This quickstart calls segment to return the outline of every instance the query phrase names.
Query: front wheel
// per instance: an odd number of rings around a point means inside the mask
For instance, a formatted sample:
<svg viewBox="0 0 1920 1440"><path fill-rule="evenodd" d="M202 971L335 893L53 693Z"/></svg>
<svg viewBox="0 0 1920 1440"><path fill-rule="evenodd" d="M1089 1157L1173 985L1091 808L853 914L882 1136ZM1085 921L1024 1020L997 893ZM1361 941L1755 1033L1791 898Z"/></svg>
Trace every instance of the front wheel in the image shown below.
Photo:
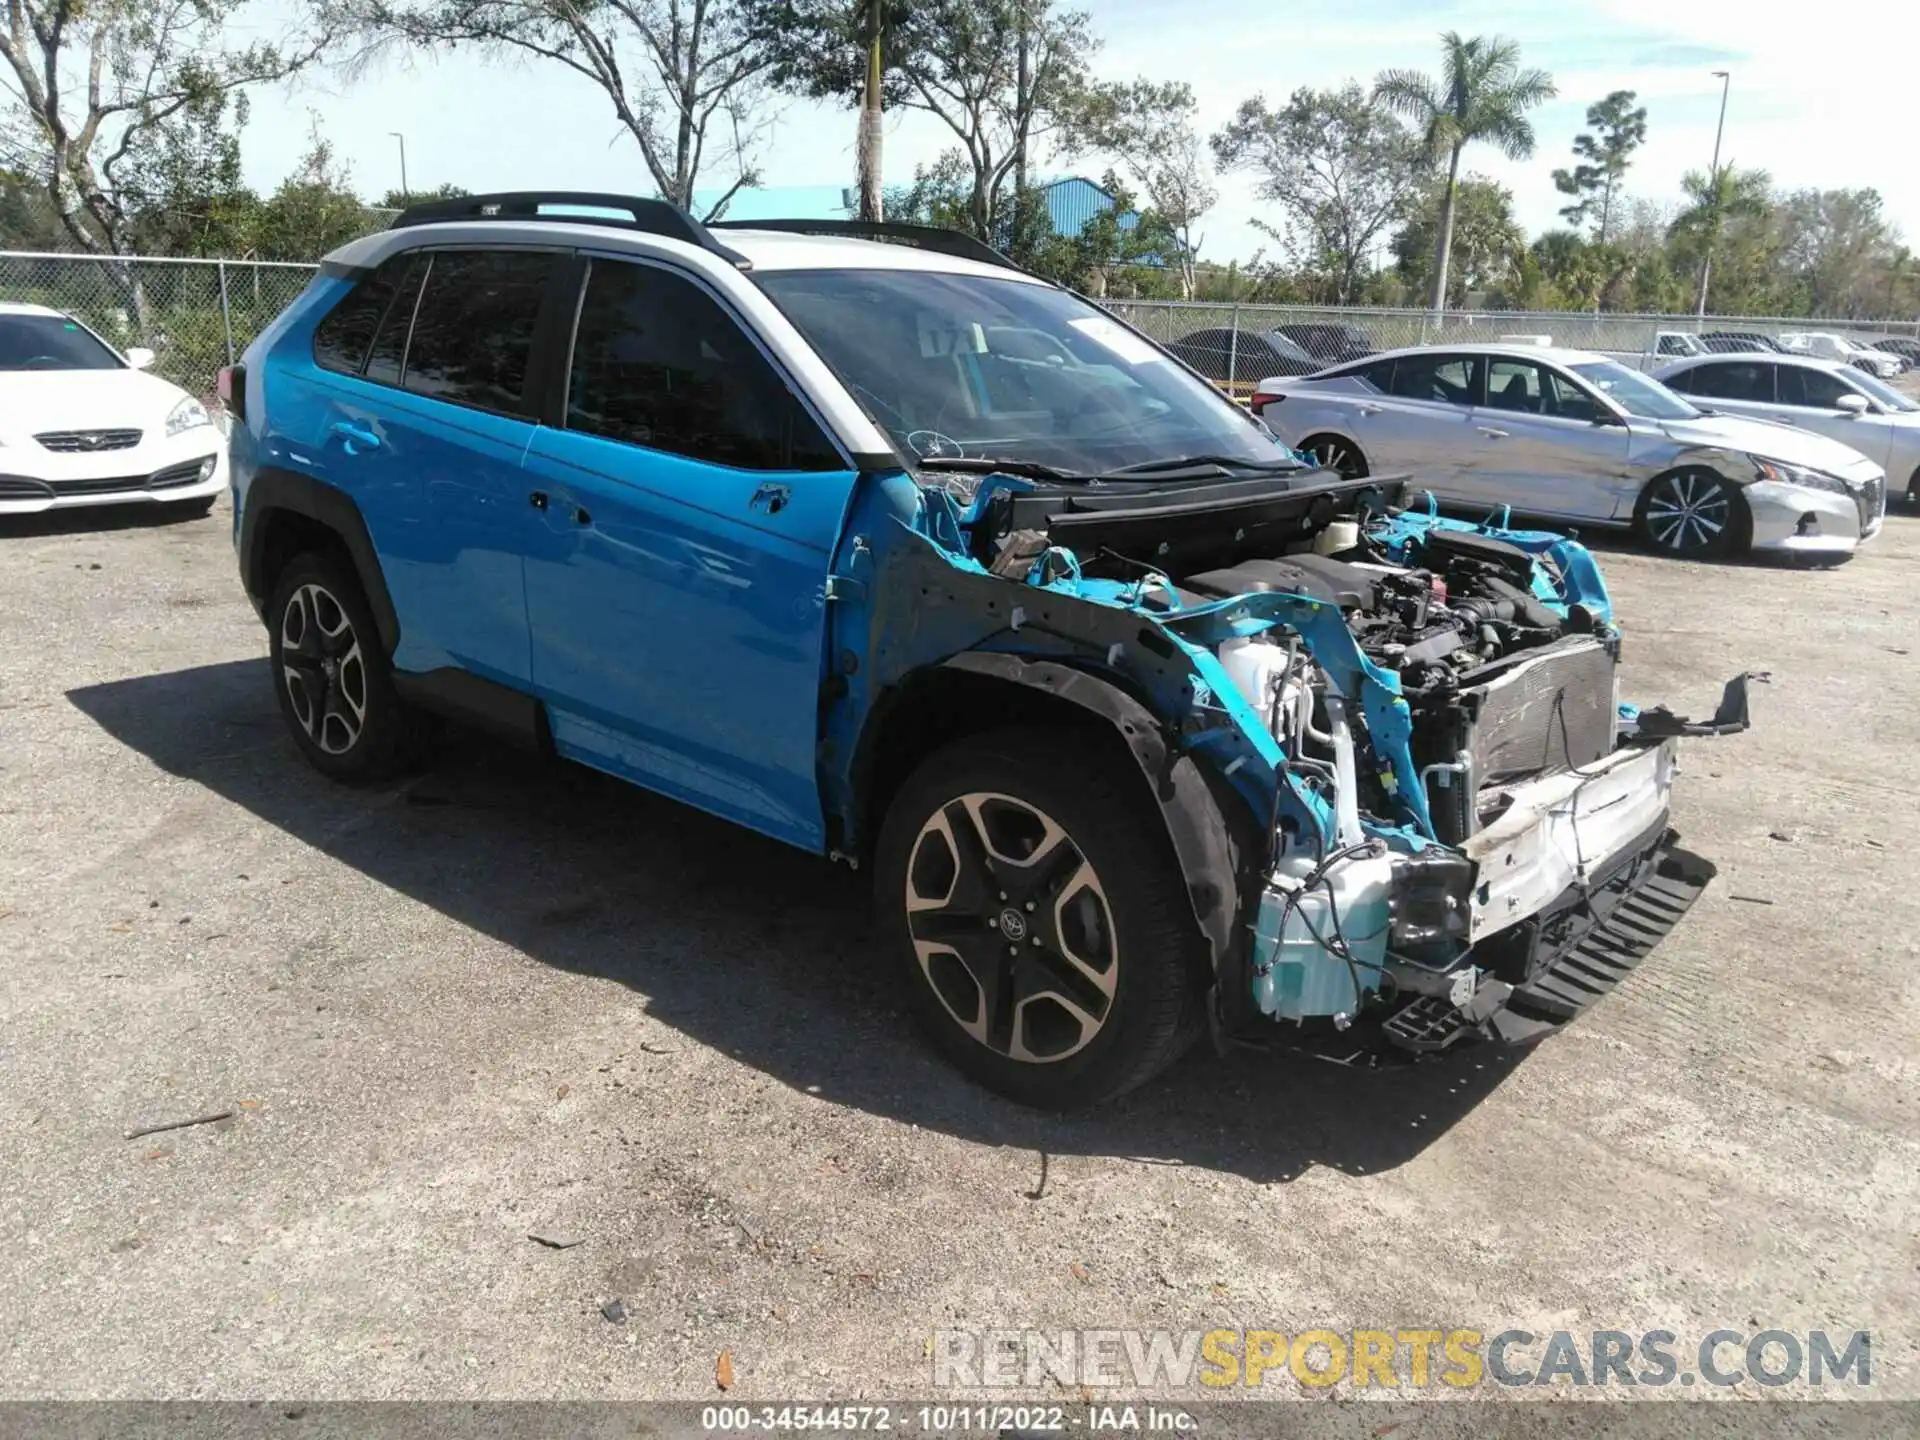
<svg viewBox="0 0 1920 1440"><path fill-rule="evenodd" d="M1182 878L1158 817L1123 764L1063 732L1011 728L963 740L930 757L896 795L880 835L875 880L881 931L903 976L915 1017L949 1060L978 1083L1023 1103L1046 1109L1074 1109L1114 1097L1154 1077L1190 1042L1206 959Z"/></svg>
<svg viewBox="0 0 1920 1440"><path fill-rule="evenodd" d="M1730 553L1742 537L1745 509L1737 488L1710 470L1684 470L1657 477L1643 490L1635 510L1635 527L1646 542L1663 553L1696 560Z"/></svg>

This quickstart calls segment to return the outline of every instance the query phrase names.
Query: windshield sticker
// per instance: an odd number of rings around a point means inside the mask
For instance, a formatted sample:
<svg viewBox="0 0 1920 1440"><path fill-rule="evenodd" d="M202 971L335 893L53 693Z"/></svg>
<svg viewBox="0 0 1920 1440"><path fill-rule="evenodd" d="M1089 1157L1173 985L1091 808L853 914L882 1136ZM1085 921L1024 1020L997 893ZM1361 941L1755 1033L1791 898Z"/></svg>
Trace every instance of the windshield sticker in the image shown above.
<svg viewBox="0 0 1920 1440"><path fill-rule="evenodd" d="M1161 358L1158 352L1142 339L1106 317L1090 316L1070 321L1073 328L1104 347L1128 365L1137 365Z"/></svg>
<svg viewBox="0 0 1920 1440"><path fill-rule="evenodd" d="M954 317L937 312L921 311L916 316L920 352L923 358L937 359L965 353L986 354L988 349L983 329L977 322L963 323L956 321Z"/></svg>

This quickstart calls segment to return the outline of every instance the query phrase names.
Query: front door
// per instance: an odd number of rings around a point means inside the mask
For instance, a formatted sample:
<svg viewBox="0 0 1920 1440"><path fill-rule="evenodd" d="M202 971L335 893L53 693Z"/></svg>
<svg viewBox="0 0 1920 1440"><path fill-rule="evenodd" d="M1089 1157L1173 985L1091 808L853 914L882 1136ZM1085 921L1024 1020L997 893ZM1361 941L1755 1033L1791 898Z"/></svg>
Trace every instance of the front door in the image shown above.
<svg viewBox="0 0 1920 1440"><path fill-rule="evenodd" d="M1495 357L1489 361L1485 405L1476 407L1470 424L1476 447L1466 469L1477 497L1492 505L1508 505L1517 513L1590 520L1609 520L1631 511L1632 497L1622 486L1631 436L1623 424L1596 423L1611 418L1586 390L1558 371L1533 360Z"/></svg>
<svg viewBox="0 0 1920 1440"><path fill-rule="evenodd" d="M547 704L556 749L792 843L818 849L825 842L816 771L818 717L825 674L825 581L857 475L777 369L714 294L686 273L649 262L596 257L590 261L574 340L563 427L538 430L526 455L525 497L544 521L525 567L535 691Z"/></svg>
<svg viewBox="0 0 1920 1440"><path fill-rule="evenodd" d="M1823 369L1782 363L1776 367L1776 403L1770 417L1794 424L1843 443L1886 468L1890 458L1892 427L1875 400L1851 384L1845 377ZM1844 396L1857 396L1870 407L1858 413L1840 407Z"/></svg>

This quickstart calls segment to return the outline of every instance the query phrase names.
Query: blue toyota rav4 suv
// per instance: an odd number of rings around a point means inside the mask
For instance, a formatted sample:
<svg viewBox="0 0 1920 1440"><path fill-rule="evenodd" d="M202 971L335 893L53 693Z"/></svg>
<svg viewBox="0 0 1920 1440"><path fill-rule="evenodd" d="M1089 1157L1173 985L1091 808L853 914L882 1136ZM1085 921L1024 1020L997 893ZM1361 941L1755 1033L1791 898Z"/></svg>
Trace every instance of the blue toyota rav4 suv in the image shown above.
<svg viewBox="0 0 1920 1440"><path fill-rule="evenodd" d="M277 701L305 757L342 781L387 777L420 755L430 715L474 723L872 872L884 940L929 1034L963 1071L1040 1106L1084 1105L1145 1081L1200 1034L1378 1056L1546 1035L1612 987L1678 920L1712 873L1667 828L1676 739L1745 725L1743 678L1704 723L1618 703L1618 636L1604 584L1583 547L1553 534L1440 519L1396 478L1345 479L1310 467L1180 362L1108 314L959 235L911 227L799 222L704 227L662 202L584 195L503 195L432 203L341 249L227 375L240 575L267 625Z"/></svg>

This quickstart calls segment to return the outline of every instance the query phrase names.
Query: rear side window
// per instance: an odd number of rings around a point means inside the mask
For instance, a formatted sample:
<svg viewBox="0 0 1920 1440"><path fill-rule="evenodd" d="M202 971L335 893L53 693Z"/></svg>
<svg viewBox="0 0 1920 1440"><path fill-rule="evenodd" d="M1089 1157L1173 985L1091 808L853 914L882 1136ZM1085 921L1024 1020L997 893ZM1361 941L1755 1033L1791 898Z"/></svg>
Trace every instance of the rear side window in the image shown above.
<svg viewBox="0 0 1920 1440"><path fill-rule="evenodd" d="M402 278L371 346L364 373L368 380L391 385L399 384L406 355L410 329L421 289L431 264L431 257L425 254L412 257L414 261Z"/></svg>
<svg viewBox="0 0 1920 1440"><path fill-rule="evenodd" d="M735 468L754 470L840 470L847 465L763 354L712 296L687 279L651 265L594 260L591 267L574 342L567 411L567 428Z"/></svg>
<svg viewBox="0 0 1920 1440"><path fill-rule="evenodd" d="M1705 397L1774 404L1772 364L1750 362L1722 362L1700 366L1689 372L1691 379L1689 393Z"/></svg>
<svg viewBox="0 0 1920 1440"><path fill-rule="evenodd" d="M391 258L353 289L316 328L313 347L315 362L323 369L358 375L364 367L370 345L413 258L409 253Z"/></svg>
<svg viewBox="0 0 1920 1440"><path fill-rule="evenodd" d="M1402 398L1466 406L1474 404L1480 388L1479 377L1482 362L1476 357L1440 354L1430 355L1401 355L1394 368L1391 393Z"/></svg>
<svg viewBox="0 0 1920 1440"><path fill-rule="evenodd" d="M509 251L435 251L414 316L402 383L407 390L458 404L506 414L529 414L526 392L527 375L542 298L563 257L551 252Z"/></svg>

